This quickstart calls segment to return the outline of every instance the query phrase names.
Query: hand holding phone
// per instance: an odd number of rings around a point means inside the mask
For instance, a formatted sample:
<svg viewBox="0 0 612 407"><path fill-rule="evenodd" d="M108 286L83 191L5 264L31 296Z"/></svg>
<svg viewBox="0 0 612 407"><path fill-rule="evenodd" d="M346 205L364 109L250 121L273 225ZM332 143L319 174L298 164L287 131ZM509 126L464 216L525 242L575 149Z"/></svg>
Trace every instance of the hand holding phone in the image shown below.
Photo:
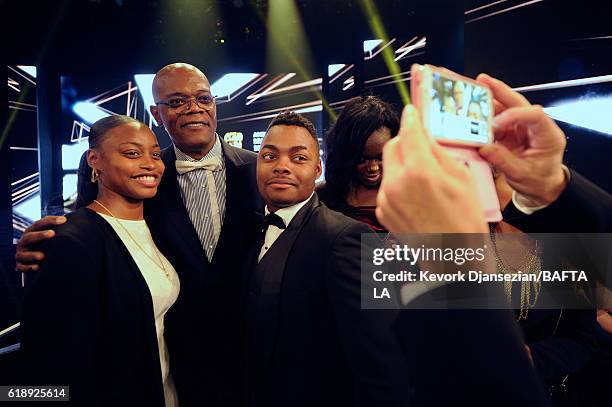
<svg viewBox="0 0 612 407"><path fill-rule="evenodd" d="M492 121L494 110L491 90L484 84L462 76L448 70L428 65L416 65L412 66L411 88L412 98L415 106L419 109L423 126L429 135L445 148L450 154L469 168L477 184L479 197L485 211L485 219L489 222L499 222L502 217L491 168L478 152L479 148L493 141Z"/></svg>

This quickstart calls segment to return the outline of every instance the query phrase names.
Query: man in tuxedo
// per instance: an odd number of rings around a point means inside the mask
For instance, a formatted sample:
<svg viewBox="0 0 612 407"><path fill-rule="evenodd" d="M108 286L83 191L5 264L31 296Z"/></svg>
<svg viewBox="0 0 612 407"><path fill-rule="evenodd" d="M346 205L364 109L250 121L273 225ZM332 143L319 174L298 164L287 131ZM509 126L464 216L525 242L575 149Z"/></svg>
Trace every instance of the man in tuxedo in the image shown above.
<svg viewBox="0 0 612 407"><path fill-rule="evenodd" d="M177 302L166 317L166 336L171 355L171 366L176 383L181 405L237 405L242 403L241 386L243 359L238 350L244 347L244 298L241 291L241 262L239 254L245 250L252 238L248 231L253 230L252 213L263 207L255 185L255 153L226 144L216 133L216 106L207 77L195 66L179 63L166 66L157 73L153 82L153 94L156 105L151 107L151 112L158 123L163 125L172 140L173 145L163 151L162 156L166 169L156 196L145 204L145 217L153 235L170 255L172 261L180 276L181 291Z"/></svg>
<svg viewBox="0 0 612 407"><path fill-rule="evenodd" d="M252 249L252 261L246 276L248 296L247 327L247 388L251 406L376 405L405 405L407 397L404 360L390 330L394 313L383 310L361 310L360 262L361 256L360 234L372 232L366 225L331 210L319 201L315 192L315 181L321 174L319 147L314 127L307 119L293 112L284 112L272 120L257 158L257 186L266 204L263 232Z"/></svg>

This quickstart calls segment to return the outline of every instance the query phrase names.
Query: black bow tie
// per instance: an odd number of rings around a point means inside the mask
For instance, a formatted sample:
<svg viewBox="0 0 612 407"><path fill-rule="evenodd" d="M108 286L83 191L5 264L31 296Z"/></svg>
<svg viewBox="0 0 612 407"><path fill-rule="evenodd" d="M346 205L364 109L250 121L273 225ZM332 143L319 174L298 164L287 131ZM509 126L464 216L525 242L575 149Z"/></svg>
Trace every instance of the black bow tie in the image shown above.
<svg viewBox="0 0 612 407"><path fill-rule="evenodd" d="M263 230L267 230L268 226L273 225L279 228L280 229L286 229L286 226L283 219L278 215L274 213L269 213L269 214L265 216L263 222L263 227L262 225Z"/></svg>

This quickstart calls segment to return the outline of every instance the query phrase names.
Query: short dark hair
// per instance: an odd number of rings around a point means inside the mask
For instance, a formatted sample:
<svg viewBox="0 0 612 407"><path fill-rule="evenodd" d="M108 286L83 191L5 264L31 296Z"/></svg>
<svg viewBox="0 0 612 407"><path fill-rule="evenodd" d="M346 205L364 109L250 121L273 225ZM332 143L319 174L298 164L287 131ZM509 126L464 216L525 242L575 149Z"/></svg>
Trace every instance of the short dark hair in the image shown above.
<svg viewBox="0 0 612 407"><path fill-rule="evenodd" d="M104 138L108 131L114 128L125 124L134 123L143 124L139 121L129 116L121 115L112 115L98 120L90 127L88 142L89 140L89 148L92 149L98 147Z"/></svg>
<svg viewBox="0 0 612 407"><path fill-rule="evenodd" d="M375 96L352 97L345 105L331 129L327 133L324 138L325 154L325 172L326 188L329 192L331 200L339 203L344 202L350 189L357 181L357 174L355 169L361 158L366 142L373 132L383 127L390 129L391 137L395 137L399 130L399 117L392 105Z"/></svg>
<svg viewBox="0 0 612 407"><path fill-rule="evenodd" d="M275 117L272 120L268 126L266 133L270 130L270 128L277 125L296 126L306 129L316 142L319 146L316 129L313 123L305 117L293 111L282 111Z"/></svg>

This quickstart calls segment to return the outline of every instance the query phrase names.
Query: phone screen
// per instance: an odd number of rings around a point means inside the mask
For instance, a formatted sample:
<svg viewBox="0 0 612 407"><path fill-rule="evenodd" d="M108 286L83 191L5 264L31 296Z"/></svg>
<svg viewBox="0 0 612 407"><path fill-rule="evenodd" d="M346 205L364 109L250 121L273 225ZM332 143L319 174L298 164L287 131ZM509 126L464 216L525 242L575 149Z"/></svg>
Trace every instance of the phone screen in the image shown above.
<svg viewBox="0 0 612 407"><path fill-rule="evenodd" d="M430 132L435 138L474 143L484 144L490 141L490 116L492 112L492 102L487 88L472 83L449 77L437 71L432 71L432 85L430 89L430 98L428 119Z"/></svg>

